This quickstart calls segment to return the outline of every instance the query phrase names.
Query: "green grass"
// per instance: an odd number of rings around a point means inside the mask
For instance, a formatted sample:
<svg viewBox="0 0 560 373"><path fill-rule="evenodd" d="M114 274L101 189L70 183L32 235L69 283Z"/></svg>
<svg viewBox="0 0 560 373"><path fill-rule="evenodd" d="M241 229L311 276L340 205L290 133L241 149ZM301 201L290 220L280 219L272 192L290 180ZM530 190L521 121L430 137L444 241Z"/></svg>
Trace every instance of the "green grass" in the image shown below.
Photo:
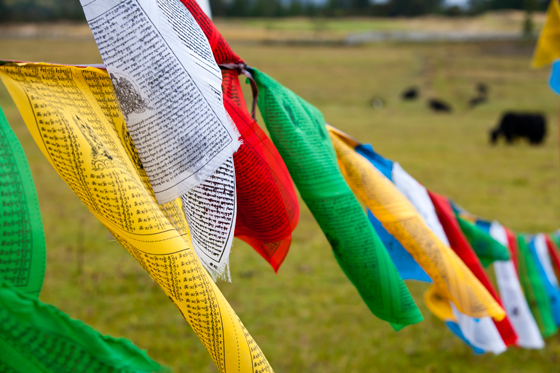
<svg viewBox="0 0 560 373"><path fill-rule="evenodd" d="M560 186L557 121L558 99L546 86L548 70L529 70L530 46L503 44L426 45L384 44L357 48L285 47L233 44L234 49L250 64L267 73L322 110L327 121L364 142L370 142L382 154L397 161L429 189L448 195L469 211L488 219L496 219L520 232L555 231L560 225ZM427 285L411 282L410 289L426 319L397 333L370 313L340 269L327 242L303 203L301 221L295 232L291 250L278 275L249 247L236 239L230 260L233 282L218 284L277 372L544 372L557 371L560 337L552 337L543 351L511 349L501 356L476 356L427 311L422 297ZM108 240L106 232L53 170L34 143L5 89L0 87L0 104L27 152L38 191L45 226L48 249L47 273L41 299L80 319L104 333L131 339L158 361L173 367L178 372L217 372L212 361L194 333L162 291L118 243ZM0 40L0 58L68 63L101 62L94 42ZM509 109L543 110L548 116L549 134L544 145L536 148L522 142L509 146L488 144L488 130L496 124L502 111ZM466 109L466 101L474 95L474 84L482 80L490 86L490 102L473 110ZM427 110L424 100L431 96L447 99L456 109L452 115L438 115ZM399 100L400 91L411 85L421 86L423 97L419 102L406 103ZM373 96L385 99L386 108L374 111L369 102Z"/></svg>

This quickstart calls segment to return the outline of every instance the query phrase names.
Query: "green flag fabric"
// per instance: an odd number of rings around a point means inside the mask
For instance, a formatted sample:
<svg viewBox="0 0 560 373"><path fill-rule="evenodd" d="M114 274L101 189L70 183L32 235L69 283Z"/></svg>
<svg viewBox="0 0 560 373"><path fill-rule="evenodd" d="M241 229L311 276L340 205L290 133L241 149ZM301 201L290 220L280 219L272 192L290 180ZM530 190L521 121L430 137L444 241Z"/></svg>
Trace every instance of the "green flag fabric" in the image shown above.
<svg viewBox="0 0 560 373"><path fill-rule="evenodd" d="M25 153L13 131L9 126L3 113L0 108L0 225L1 229L0 246L0 282L5 282L28 294L38 297L43 283L46 263L45 240L38 200L35 187Z"/></svg>
<svg viewBox="0 0 560 373"><path fill-rule="evenodd" d="M521 284L531 310L543 337L548 337L556 333L557 329L551 309L550 301L533 257L530 252L529 248L523 235L518 235L518 273Z"/></svg>
<svg viewBox="0 0 560 373"><path fill-rule="evenodd" d="M149 358L145 352L139 349L126 339L118 339L102 335L80 321L72 319L52 306L44 304L35 298L25 294L3 282L0 286L0 371L5 372L32 373L53 373L88 372L95 373L124 372L128 373L139 372L165 372L170 371Z"/></svg>
<svg viewBox="0 0 560 373"><path fill-rule="evenodd" d="M332 246L336 259L347 276L352 282L371 311L381 319L391 322L396 330L422 320L422 316L381 241L374 231L365 214L340 172L334 150L325 126L325 122L320 111L267 75L254 69L254 77L259 89L258 105L271 138L281 155L303 199L309 208Z"/></svg>
<svg viewBox="0 0 560 373"><path fill-rule="evenodd" d="M478 257L485 268L487 267L495 261L505 261L509 260L511 256L508 249L497 241L491 236L476 225L456 214L456 216L462 231Z"/></svg>

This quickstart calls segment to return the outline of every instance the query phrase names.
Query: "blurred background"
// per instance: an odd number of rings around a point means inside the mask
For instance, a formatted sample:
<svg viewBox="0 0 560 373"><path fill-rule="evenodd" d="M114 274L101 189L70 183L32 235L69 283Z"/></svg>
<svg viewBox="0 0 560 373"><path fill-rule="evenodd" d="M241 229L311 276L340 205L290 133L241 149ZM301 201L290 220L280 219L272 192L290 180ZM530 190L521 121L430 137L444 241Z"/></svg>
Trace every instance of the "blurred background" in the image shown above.
<svg viewBox="0 0 560 373"><path fill-rule="evenodd" d="M546 1L532 0L331 0L325 1L211 0L215 23L235 51L250 65L259 68L320 109L328 122L373 147L381 154L396 161L429 189L448 196L467 210L488 220L496 219L520 233L552 232L560 227L560 175L558 147L558 99L547 86L548 68L532 70L529 66L537 35L545 20ZM426 320L397 332L371 314L338 266L329 244L302 201L302 215L288 256L277 275L255 251L237 239L229 261L233 282L218 284L277 372L557 372L560 336L550 337L543 351L511 349L499 356L476 356L424 307L423 295L428 285L415 282L407 283ZM48 263L41 299L106 334L128 338L161 363L173 367L176 372L217 372L214 363L188 324L146 272L106 231L53 170L36 146L5 88L0 85L0 105L27 153L37 188L46 232ZM73 64L102 62L77 0L0 0L0 58ZM488 132L499 124L502 114L511 110L543 114L549 129L542 145L531 145L523 139L507 146L502 140L492 147ZM414 89L417 98L403 100L403 92ZM450 110L435 110L432 101L443 102ZM250 101L248 85L245 98Z"/></svg>

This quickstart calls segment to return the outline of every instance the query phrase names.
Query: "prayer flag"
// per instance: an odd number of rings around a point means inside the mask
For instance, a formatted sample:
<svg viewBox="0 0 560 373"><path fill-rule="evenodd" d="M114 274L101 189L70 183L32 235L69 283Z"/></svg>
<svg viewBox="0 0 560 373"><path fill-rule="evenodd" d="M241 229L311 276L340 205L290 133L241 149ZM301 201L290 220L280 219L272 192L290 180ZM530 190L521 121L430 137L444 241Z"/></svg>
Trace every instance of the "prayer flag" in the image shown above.
<svg viewBox="0 0 560 373"><path fill-rule="evenodd" d="M368 218L382 241L398 271L402 278L406 280L413 280L431 283L432 279L428 275L411 255L394 236L387 231L383 225L373 214L368 208L367 210ZM392 181L393 162L383 157L375 152L370 144L360 144L354 148L357 153L360 154L379 170L385 177Z"/></svg>
<svg viewBox="0 0 560 373"><path fill-rule="evenodd" d="M380 172L365 158L353 150L348 136L340 131L328 126L329 133L338 159L338 163L343 175L353 192L369 209L376 218L382 223L384 228L396 238L433 280L438 297L452 301L461 312L473 317L482 317L489 316L499 318L504 317L504 311L454 252L440 241L434 233L427 227L422 218L402 193Z"/></svg>
<svg viewBox="0 0 560 373"><path fill-rule="evenodd" d="M444 229L452 248L482 284L490 293L495 300L501 305L499 298L479 260L463 234L460 228L451 205L448 199L433 192L428 192L431 198L437 213L439 219ZM494 318L494 322L500 333L506 346L514 344L517 338L514 330L506 315L504 318Z"/></svg>
<svg viewBox="0 0 560 373"><path fill-rule="evenodd" d="M43 373L82 372L86 373L115 372L145 373L150 372L169 372L170 370L160 365L148 357L148 355L126 339L118 339L102 335L80 321L72 319L52 306L44 304L37 299L23 293L1 282L0 287L0 372Z"/></svg>
<svg viewBox="0 0 560 373"><path fill-rule="evenodd" d="M503 245L497 241L489 234L482 229L481 230L480 224L474 224L463 218L458 214L456 214L456 218L463 233L484 267L487 267L495 261L505 261L509 260L510 256L508 249Z"/></svg>
<svg viewBox="0 0 560 373"><path fill-rule="evenodd" d="M242 144L233 157L235 166L238 210L234 235L250 244L277 272L288 252L291 241L291 234L297 225L299 218L299 204L293 183L285 164L273 143L250 115L239 83L238 74L243 73L248 74L245 63L230 47L211 21L194 0L182 0L206 35L217 63L221 66L230 66L222 69L222 88L225 107L241 135Z"/></svg>
<svg viewBox="0 0 560 373"><path fill-rule="evenodd" d="M273 142L282 156L301 195L331 244L335 257L372 312L382 319L391 322L395 329L421 321L422 316L390 258L349 187L340 173L334 151L320 111L262 72L253 68L253 73L259 89L258 105Z"/></svg>
<svg viewBox="0 0 560 373"><path fill-rule="evenodd" d="M548 7L546 23L542 29L533 55L532 66L536 68L552 63L555 59L560 58L560 8L558 0L551 0Z"/></svg>
<svg viewBox="0 0 560 373"><path fill-rule="evenodd" d="M158 203L126 126L107 71L91 67L81 68L70 66L26 63L0 65L0 75L39 148L54 168L96 218L100 220L122 246L129 251L160 286L190 324L210 354L220 372L235 370L244 373L273 371L259 348L203 266L193 248L190 229L184 214L181 197L161 207Z"/></svg>
<svg viewBox="0 0 560 373"><path fill-rule="evenodd" d="M0 250L0 282L5 282L25 293L38 297L41 289L44 277L46 264L46 256L45 239L37 194L27 159L22 147L13 131L8 124L2 111L0 108L0 205L2 209L0 216L0 226L2 230Z"/></svg>
<svg viewBox="0 0 560 373"><path fill-rule="evenodd" d="M556 333L557 329L546 288L540 274L535 260L528 247L523 235L518 235L517 240L518 254L517 259L519 278L532 313L543 337L548 337Z"/></svg>
<svg viewBox="0 0 560 373"><path fill-rule="evenodd" d="M557 244L551 239L551 235L546 234L545 237L546 242L550 257L551 257L553 264L554 272L556 276L556 278L560 278L560 253Z"/></svg>
<svg viewBox="0 0 560 373"><path fill-rule="evenodd" d="M504 261L494 261L494 268L500 296L509 319L518 337L516 344L518 347L539 349L544 347L544 343L536 322L531 312L526 299L523 293L515 267L514 263L511 259ZM516 247L511 247L506 230L502 225L495 221L490 223L489 234L497 241L510 251L516 250Z"/></svg>
<svg viewBox="0 0 560 373"><path fill-rule="evenodd" d="M544 234L538 234L532 237L531 236L528 246L529 250L533 257L538 272L541 277L550 301L550 305L553 316L557 326L560 326L560 291L558 288L558 281L554 273L550 259L544 236Z"/></svg>

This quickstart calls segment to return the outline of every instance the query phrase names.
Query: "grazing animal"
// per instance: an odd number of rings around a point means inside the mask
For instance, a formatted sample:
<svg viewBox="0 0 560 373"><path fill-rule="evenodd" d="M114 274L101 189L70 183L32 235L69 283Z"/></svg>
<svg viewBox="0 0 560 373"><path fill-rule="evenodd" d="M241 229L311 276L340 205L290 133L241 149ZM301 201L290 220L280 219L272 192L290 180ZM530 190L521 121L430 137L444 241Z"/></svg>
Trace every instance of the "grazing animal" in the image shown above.
<svg viewBox="0 0 560 373"><path fill-rule="evenodd" d="M489 89L487 85L484 83L480 82L476 84L476 89L480 96L487 96Z"/></svg>
<svg viewBox="0 0 560 373"><path fill-rule="evenodd" d="M439 99L431 99L429 100L428 101L428 105L433 111L440 112L445 112L449 113L453 111L451 105L444 101Z"/></svg>
<svg viewBox="0 0 560 373"><path fill-rule="evenodd" d="M487 102L487 97L485 96L479 96L471 99L468 104L470 108L474 108L474 107L486 102Z"/></svg>
<svg viewBox="0 0 560 373"><path fill-rule="evenodd" d="M416 87L410 87L401 94L401 96L403 100L414 100L418 98L419 94L419 89Z"/></svg>
<svg viewBox="0 0 560 373"><path fill-rule="evenodd" d="M501 135L505 137L506 141L510 144L518 138L523 137L527 138L531 144L536 145L541 143L546 135L546 121L545 116L541 113L525 113L507 112L502 115L500 123L497 128L493 129L490 133L490 139L492 144L495 144L500 136Z"/></svg>

